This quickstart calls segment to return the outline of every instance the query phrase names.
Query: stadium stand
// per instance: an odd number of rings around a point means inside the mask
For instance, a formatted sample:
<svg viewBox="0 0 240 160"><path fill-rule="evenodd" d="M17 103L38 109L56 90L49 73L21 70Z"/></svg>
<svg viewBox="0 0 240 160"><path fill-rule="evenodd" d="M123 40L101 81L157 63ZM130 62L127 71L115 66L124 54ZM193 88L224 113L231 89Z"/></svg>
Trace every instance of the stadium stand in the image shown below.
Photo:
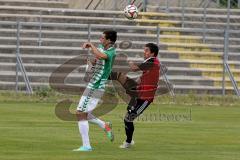
<svg viewBox="0 0 240 160"><path fill-rule="evenodd" d="M17 21L22 22L20 37L20 53L30 81L31 86L35 88L49 85L49 78L52 72L59 66L66 61L84 52L79 46L88 39L88 24L91 24L91 42L98 42L99 35L103 30L115 28L119 33L118 45L122 41L130 40L132 43L132 48L125 50L118 48L118 53L123 53L129 56L129 59L136 61L142 61L142 49L145 43L150 42L157 42L157 26L159 26L160 32L159 42L160 50L160 61L168 66L168 78L173 83L176 93L198 93L221 94L222 90L222 75L223 69L222 60L224 48L224 32L227 18L225 9L207 8L207 17L204 17L203 8L185 8L186 12L183 21L181 7L170 7L166 13L161 7L149 5L147 8L148 12L140 12L138 19L130 21L123 17L123 11L99 10L90 10L70 9L68 3L61 1L46 1L0 0L0 89L5 90L14 90L16 78L16 48ZM240 83L240 44L240 20L240 10L231 9L229 40L229 64L237 82ZM66 78L66 83L77 85L83 84L84 68L84 64L73 72ZM233 88L230 80L226 76L226 89L227 93L233 93ZM20 88L25 89L23 80L20 76L19 81ZM123 68L125 67L116 65L115 68Z"/></svg>

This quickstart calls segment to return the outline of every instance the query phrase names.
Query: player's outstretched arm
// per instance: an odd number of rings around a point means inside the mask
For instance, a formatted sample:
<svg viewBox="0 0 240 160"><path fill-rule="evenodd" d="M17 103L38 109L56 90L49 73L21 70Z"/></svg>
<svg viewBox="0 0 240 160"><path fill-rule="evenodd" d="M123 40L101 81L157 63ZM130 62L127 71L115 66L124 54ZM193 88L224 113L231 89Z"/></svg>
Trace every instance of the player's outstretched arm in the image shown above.
<svg viewBox="0 0 240 160"><path fill-rule="evenodd" d="M107 59L108 58L107 55L99 51L92 43L88 42L83 44L83 48L91 48L92 49L92 53L97 57L95 58L102 59Z"/></svg>

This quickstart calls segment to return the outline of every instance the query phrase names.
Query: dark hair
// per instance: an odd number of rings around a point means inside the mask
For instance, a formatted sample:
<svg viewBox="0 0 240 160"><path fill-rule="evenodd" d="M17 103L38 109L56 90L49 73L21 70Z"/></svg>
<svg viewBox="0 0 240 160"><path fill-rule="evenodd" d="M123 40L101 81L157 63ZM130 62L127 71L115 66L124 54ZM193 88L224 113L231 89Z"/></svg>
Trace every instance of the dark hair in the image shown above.
<svg viewBox="0 0 240 160"><path fill-rule="evenodd" d="M144 46L149 48L151 53L154 53L154 56L157 57L159 50L158 46L156 44L152 43L148 43Z"/></svg>
<svg viewBox="0 0 240 160"><path fill-rule="evenodd" d="M117 32L112 30L107 30L102 33L105 34L105 38L108 40L109 38L112 43L113 44L116 42L117 38Z"/></svg>

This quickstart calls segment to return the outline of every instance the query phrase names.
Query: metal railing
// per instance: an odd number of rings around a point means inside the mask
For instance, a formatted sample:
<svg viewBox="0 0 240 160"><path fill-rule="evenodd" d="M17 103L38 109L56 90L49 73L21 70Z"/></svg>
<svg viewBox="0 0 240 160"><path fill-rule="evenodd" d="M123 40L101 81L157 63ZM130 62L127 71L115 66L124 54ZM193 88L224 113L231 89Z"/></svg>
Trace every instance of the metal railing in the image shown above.
<svg viewBox="0 0 240 160"><path fill-rule="evenodd" d="M240 97L240 92L238 88L237 82L236 82L232 73L230 70L229 64L228 63L224 63L225 69L228 74L229 77L233 86L235 92L238 97Z"/></svg>
<svg viewBox="0 0 240 160"><path fill-rule="evenodd" d="M92 4L94 0L90 0L90 1L86 7L85 8L85 9L89 9L90 5Z"/></svg>
<svg viewBox="0 0 240 160"><path fill-rule="evenodd" d="M228 61L229 44L229 31L228 27L225 31L224 29L224 44L223 61L223 71L222 76L223 74L222 81L222 95L223 95L227 94L225 92L225 83L226 81L225 76L227 72L229 77L229 78L231 82L235 92L238 97L240 97L240 92L238 88L237 82L236 82L232 73L229 66Z"/></svg>
<svg viewBox="0 0 240 160"><path fill-rule="evenodd" d="M39 34L38 39L38 46L41 46L42 44L42 11L40 11L39 22L39 32L38 36Z"/></svg>
<svg viewBox="0 0 240 160"><path fill-rule="evenodd" d="M171 5L169 0L160 0L159 3L162 2L161 5L161 7L158 7L164 12L172 14L170 10L176 8L176 7L180 7L181 11L181 24L182 28L184 28L187 21L186 22L187 15L186 11L186 7L190 7L188 1L186 0L181 0L175 1L176 6L173 6ZM208 10L211 3L216 3L218 8L220 7L220 0L203 0L201 1L194 1L195 4L196 2L196 8L199 7L203 14L202 22L202 26L203 32L202 31L203 37L203 43L207 42L205 38L207 26ZM229 29L230 21L230 16L231 10L230 10L234 4L232 0L225 0L227 1L226 10L227 14L226 18L227 20L228 21L224 22ZM240 7L240 0L238 0L237 4L234 5ZM217 19L216 18L217 22L221 22L221 21ZM174 0L170 2L174 3L173 2Z"/></svg>
<svg viewBox="0 0 240 160"><path fill-rule="evenodd" d="M103 0L99 0L95 7L92 9L96 10L102 1Z"/></svg>
<svg viewBox="0 0 240 160"><path fill-rule="evenodd" d="M230 0L231 9L232 8L240 8L240 0ZM224 3L222 3L221 4L221 0L217 0L216 3L217 1L217 6L222 8L223 7L227 7L228 5L228 1L227 0L223 1L222 2L225 2L225 6Z"/></svg>
<svg viewBox="0 0 240 160"><path fill-rule="evenodd" d="M164 71L161 70L161 73L163 73L162 76L164 81L166 85L168 90L169 90L170 95L174 98L175 97L174 88L172 89L170 85L171 84L167 76ZM156 36L157 34L156 39L156 43L158 47L160 44L160 36L161 30L158 24L156 30Z"/></svg>
<svg viewBox="0 0 240 160"><path fill-rule="evenodd" d="M17 93L19 89L19 69L21 72L21 74L24 80L26 88L26 92L29 94L32 94L33 92L31 85L24 66L20 55L20 34L21 24L18 20L17 23L17 34L16 38L17 37L16 54L16 83L15 88Z"/></svg>

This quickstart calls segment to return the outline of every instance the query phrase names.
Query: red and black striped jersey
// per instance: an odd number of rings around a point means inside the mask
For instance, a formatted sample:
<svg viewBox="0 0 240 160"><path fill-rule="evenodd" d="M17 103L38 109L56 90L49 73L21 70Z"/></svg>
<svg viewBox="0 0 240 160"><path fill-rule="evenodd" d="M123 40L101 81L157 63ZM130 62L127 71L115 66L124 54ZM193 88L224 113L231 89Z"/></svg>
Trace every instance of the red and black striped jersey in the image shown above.
<svg viewBox="0 0 240 160"><path fill-rule="evenodd" d="M140 76L140 82L137 87L138 94L140 99L151 101L153 101L155 94L156 91L158 87L158 83L160 74L160 63L157 57L151 57L147 59L144 62L137 66L143 71L141 78Z"/></svg>

